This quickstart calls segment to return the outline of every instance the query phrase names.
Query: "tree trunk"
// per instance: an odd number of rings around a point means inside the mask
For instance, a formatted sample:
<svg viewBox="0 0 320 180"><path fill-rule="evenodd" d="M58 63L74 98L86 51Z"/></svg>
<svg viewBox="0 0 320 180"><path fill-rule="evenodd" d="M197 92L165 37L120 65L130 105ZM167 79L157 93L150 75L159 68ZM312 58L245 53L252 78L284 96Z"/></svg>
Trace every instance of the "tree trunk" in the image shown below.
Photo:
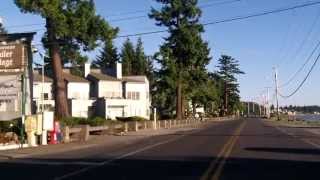
<svg viewBox="0 0 320 180"><path fill-rule="evenodd" d="M181 94L181 118L184 119L185 119L186 115L185 114L185 101L184 96L182 91Z"/></svg>
<svg viewBox="0 0 320 180"><path fill-rule="evenodd" d="M61 59L59 52L59 45L55 36L55 33L54 26L49 18L46 19L47 34L48 32L49 52L53 69L53 78L54 84L53 82L54 91L53 89L55 101L55 117L59 119L63 117L67 117L70 116L69 111L67 100L66 91L66 85L63 77Z"/></svg>
<svg viewBox="0 0 320 180"><path fill-rule="evenodd" d="M182 87L180 82L177 83L176 92L176 119L181 120L182 118Z"/></svg>
<svg viewBox="0 0 320 180"><path fill-rule="evenodd" d="M225 85L224 93L224 110L223 108L224 112L223 115L225 116L227 114L228 110L228 91L227 82L225 82L225 83L224 87Z"/></svg>
<svg viewBox="0 0 320 180"><path fill-rule="evenodd" d="M192 107L193 117L196 113L196 103L195 105L194 101L192 101Z"/></svg>

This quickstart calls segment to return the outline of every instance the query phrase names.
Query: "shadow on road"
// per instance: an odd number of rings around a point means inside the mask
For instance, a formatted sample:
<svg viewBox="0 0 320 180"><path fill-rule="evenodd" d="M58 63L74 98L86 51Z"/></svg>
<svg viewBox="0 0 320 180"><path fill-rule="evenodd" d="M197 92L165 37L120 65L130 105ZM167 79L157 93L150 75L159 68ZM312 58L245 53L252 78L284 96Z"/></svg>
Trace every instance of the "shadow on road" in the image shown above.
<svg viewBox="0 0 320 180"><path fill-rule="evenodd" d="M316 155L320 155L320 150L318 149L309 149L293 148L269 148L253 147L248 147L250 148L245 148L245 150L252 151L256 151L269 152L282 153L297 154L301 154Z"/></svg>
<svg viewBox="0 0 320 180"><path fill-rule="evenodd" d="M216 158L206 157L195 157L141 156L136 156L138 157L118 160L102 165L101 162L106 162L111 160L107 158L101 159L88 158L78 159L25 159L21 162L0 163L1 175L1 179L34 179L52 179L56 177L88 167L92 168L68 179L103 179L120 180L135 179L139 180L170 179L188 180L199 179L204 174L210 163ZM229 158L225 164L221 179L265 180L290 179L318 179L319 173L320 162L286 160L266 159L236 158ZM312 149L282 149L277 150L285 153L298 152L304 153L319 154ZM216 171L214 170L209 174L213 175ZM251 148L251 150L260 150L257 148ZM85 165L85 163L90 164L92 165ZM269 150L273 152L271 148Z"/></svg>

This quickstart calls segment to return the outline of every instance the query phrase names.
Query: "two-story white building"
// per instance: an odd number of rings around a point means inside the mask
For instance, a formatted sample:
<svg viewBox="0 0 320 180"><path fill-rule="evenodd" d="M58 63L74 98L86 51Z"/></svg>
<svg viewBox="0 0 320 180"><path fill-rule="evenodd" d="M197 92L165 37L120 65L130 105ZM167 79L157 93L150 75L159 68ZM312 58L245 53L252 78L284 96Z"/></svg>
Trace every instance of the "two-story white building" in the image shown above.
<svg viewBox="0 0 320 180"><path fill-rule="evenodd" d="M37 112L38 112L42 111L42 107L45 110L53 110L54 108L55 103L54 100L52 87L53 85L53 80L50 78L46 76L42 76L41 71L42 70L34 70L33 73L33 105L37 108L35 108Z"/></svg>
<svg viewBox="0 0 320 180"><path fill-rule="evenodd" d="M67 89L67 96L69 105L70 113L73 117L79 117L100 116L109 119L116 119L116 117L123 117L138 116L149 119L151 102L149 92L149 80L144 76L126 76L122 77L122 66L119 62L114 70L97 69L91 69L89 64L85 64L84 73L84 77L75 76L71 74L69 69L64 69L64 77ZM54 98L52 94L52 79L45 77L44 85L42 90L42 76L38 73L34 73L34 102L38 108L36 109L40 110L40 104L42 103L41 94L43 94L45 107L54 107Z"/></svg>
<svg viewBox="0 0 320 180"><path fill-rule="evenodd" d="M89 99L90 89L90 82L84 78L70 74L70 69L64 69L63 72L64 80L66 84L67 89L67 97L71 116L78 117L88 117L91 113L91 108L94 101ZM39 113L42 109L47 110L53 110L55 105L54 99L53 88L53 80L47 76L43 76L39 71L34 71L33 76L33 101L36 108L35 108Z"/></svg>
<svg viewBox="0 0 320 180"><path fill-rule="evenodd" d="M87 64L85 68L85 76L91 83L90 87L91 97L97 99L96 108L96 113L100 116L104 117L107 119L116 119L116 117L124 117L139 116L144 118L149 119L150 113L150 107L151 103L149 95L149 84L148 79L144 76L122 76L122 64L117 63L116 67L112 73L106 73L113 71L108 70L98 69L90 69L90 65Z"/></svg>

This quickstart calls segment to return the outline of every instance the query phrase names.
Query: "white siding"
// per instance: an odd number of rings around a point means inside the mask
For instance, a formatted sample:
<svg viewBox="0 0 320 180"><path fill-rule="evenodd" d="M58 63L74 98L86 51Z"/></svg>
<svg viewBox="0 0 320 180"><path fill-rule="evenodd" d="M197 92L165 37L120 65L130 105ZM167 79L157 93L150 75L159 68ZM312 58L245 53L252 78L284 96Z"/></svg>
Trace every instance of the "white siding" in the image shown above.
<svg viewBox="0 0 320 180"><path fill-rule="evenodd" d="M120 81L99 81L99 84L98 97L115 98L121 98L122 96L122 82Z"/></svg>
<svg viewBox="0 0 320 180"><path fill-rule="evenodd" d="M41 99L42 87L42 82L34 82L33 85L33 99L35 100L39 100ZM48 94L48 99L53 99L52 94L52 83L48 82L44 82L46 83L43 83L43 92L44 94Z"/></svg>
<svg viewBox="0 0 320 180"><path fill-rule="evenodd" d="M70 106L71 110L71 116L74 117L82 117L87 118L89 114L89 110L90 106L92 106L94 102L94 100L88 100L82 99L84 100L70 100L71 102L70 101L71 108Z"/></svg>
<svg viewBox="0 0 320 180"><path fill-rule="evenodd" d="M68 99L79 99L84 100L89 99L89 95L90 87L89 83L71 82L69 82L67 86L68 86L68 91L67 89L68 96L67 94Z"/></svg>

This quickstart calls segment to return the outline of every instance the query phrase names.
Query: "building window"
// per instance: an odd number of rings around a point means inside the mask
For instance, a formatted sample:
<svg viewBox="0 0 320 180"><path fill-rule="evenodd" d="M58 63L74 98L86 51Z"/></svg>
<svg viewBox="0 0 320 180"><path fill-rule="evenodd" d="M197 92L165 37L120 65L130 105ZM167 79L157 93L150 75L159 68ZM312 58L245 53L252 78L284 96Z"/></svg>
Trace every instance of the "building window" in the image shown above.
<svg viewBox="0 0 320 180"><path fill-rule="evenodd" d="M49 97L48 93L43 93L42 95L44 96L42 96L44 100L48 100L49 98Z"/></svg>
<svg viewBox="0 0 320 180"><path fill-rule="evenodd" d="M132 97L131 96L131 92L127 92L127 99L131 99Z"/></svg>
<svg viewBox="0 0 320 180"><path fill-rule="evenodd" d="M140 99L140 92L127 92L127 99L138 100Z"/></svg>

